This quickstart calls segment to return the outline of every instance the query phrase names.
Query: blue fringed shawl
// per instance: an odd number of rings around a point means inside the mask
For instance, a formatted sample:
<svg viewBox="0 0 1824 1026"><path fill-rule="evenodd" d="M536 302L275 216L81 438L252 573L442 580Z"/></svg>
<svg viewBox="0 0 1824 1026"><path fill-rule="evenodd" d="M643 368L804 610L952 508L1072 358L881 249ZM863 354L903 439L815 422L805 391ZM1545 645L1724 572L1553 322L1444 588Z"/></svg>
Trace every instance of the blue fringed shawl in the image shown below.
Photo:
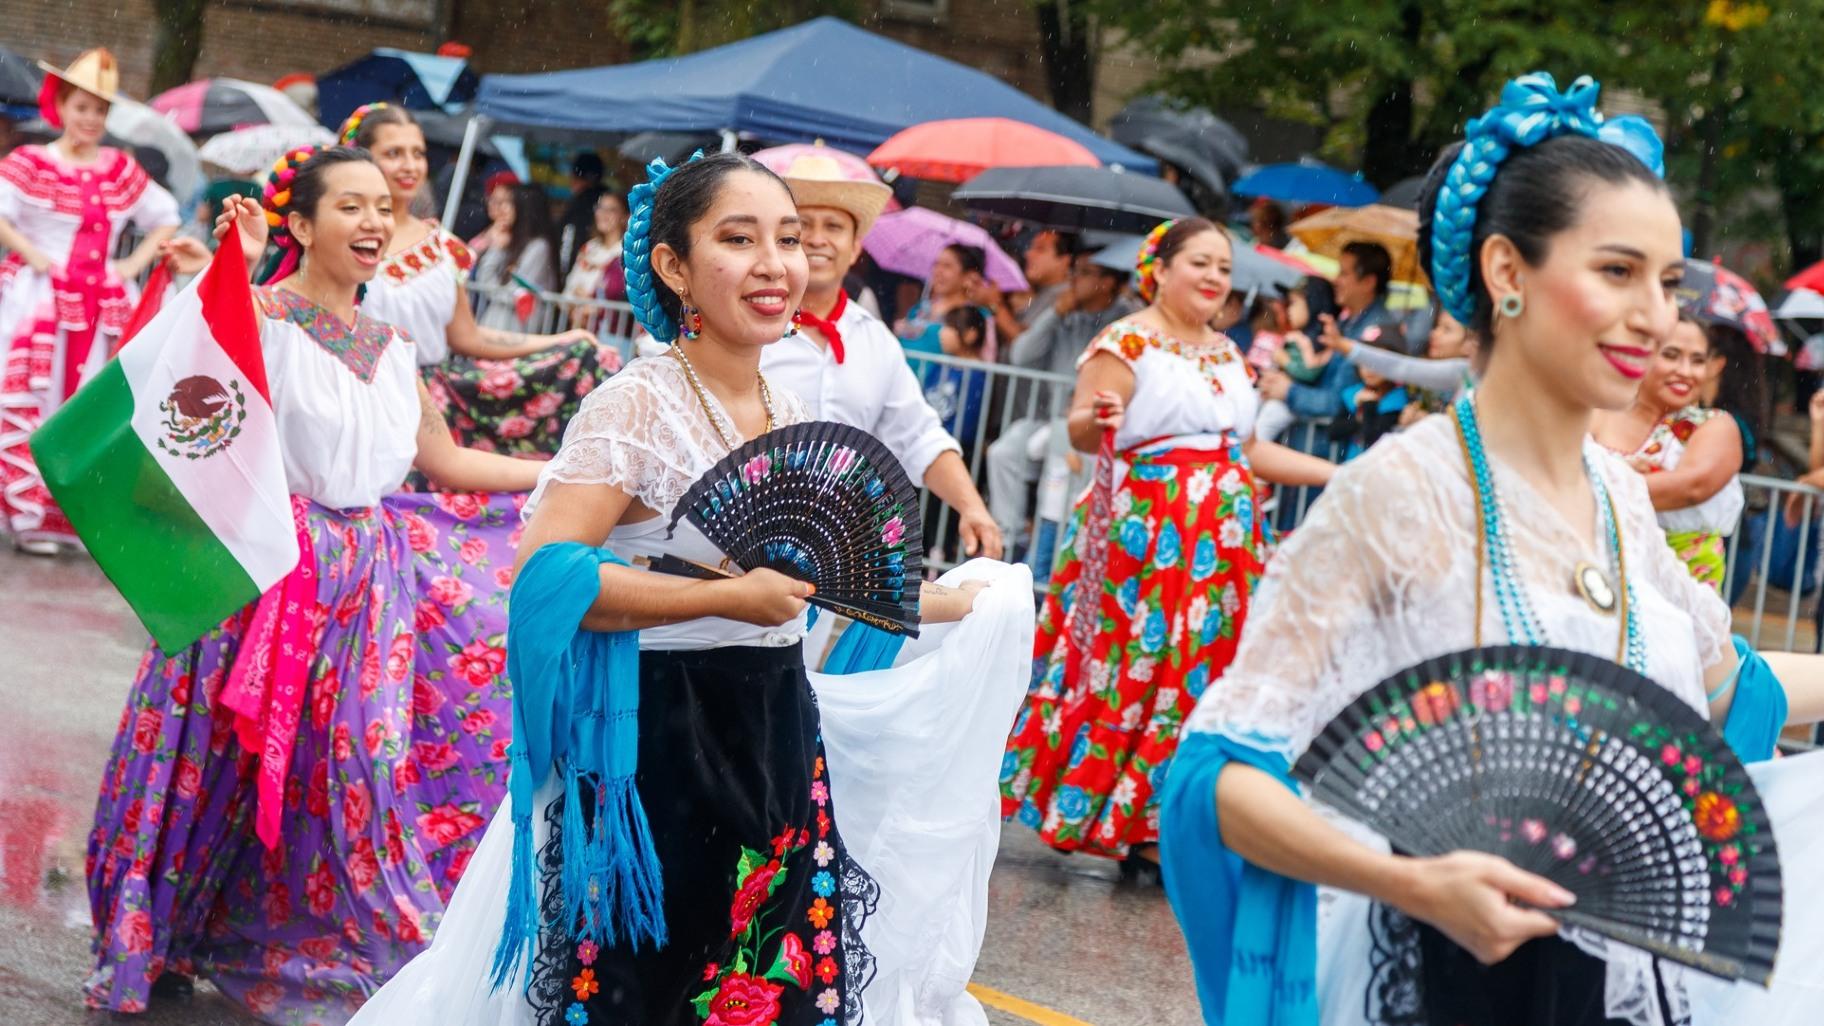
<svg viewBox="0 0 1824 1026"><path fill-rule="evenodd" d="M639 691L638 631L608 633L584 630L580 623L599 593L601 563L628 564L612 552L572 541L541 546L517 575L509 598L508 673L514 690L509 795L515 834L506 920L493 963L492 980L496 990L512 979L523 958L530 962L541 927L533 857L534 792L550 772L561 773L565 792L561 885L566 926L578 938L605 946L621 941L636 947L644 940L661 947L666 942L661 873L647 818L636 787ZM582 784L594 785L594 824L584 828Z"/></svg>

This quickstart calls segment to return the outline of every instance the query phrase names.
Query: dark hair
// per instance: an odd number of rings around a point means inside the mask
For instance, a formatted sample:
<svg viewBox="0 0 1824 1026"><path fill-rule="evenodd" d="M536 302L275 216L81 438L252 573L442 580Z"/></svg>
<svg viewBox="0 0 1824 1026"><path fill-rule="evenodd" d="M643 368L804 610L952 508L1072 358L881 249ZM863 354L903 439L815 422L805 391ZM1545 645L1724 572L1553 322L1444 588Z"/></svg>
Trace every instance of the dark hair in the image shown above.
<svg viewBox="0 0 1824 1026"><path fill-rule="evenodd" d="M417 119L403 106L389 103L371 107L362 117L353 140L353 145L372 151L381 127L385 125L419 126Z"/></svg>
<svg viewBox="0 0 1824 1026"><path fill-rule="evenodd" d="M1514 152L1503 162L1478 205L1468 266L1474 314L1465 326L1478 338L1484 353L1493 347L1492 321L1494 304L1481 275L1479 254L1487 239L1498 234L1511 240L1526 263L1536 267L1546 260L1552 238L1577 224L1591 183L1641 183L1663 193L1667 186L1639 160L1620 146L1579 135L1565 135ZM1427 175L1420 192L1418 242L1420 265L1428 271L1432 268L1433 219L1442 185L1463 144L1457 143L1443 150Z"/></svg>
<svg viewBox="0 0 1824 1026"><path fill-rule="evenodd" d="M1055 251L1061 256L1069 258L1091 251L1083 242L1081 234L1055 229L1042 229L1034 233L1028 247L1040 238L1048 235L1052 238Z"/></svg>
<svg viewBox="0 0 1824 1026"><path fill-rule="evenodd" d="M715 154L680 165L669 174L659 186L653 198L648 241L652 249L663 243L673 250L681 260L687 260L690 253L690 227L709 211L724 179L734 173L744 171L760 174L775 181L789 195L789 189L775 172L745 154L730 152ZM654 291L663 310L675 324L681 315L681 301L674 291L656 281Z"/></svg>
<svg viewBox="0 0 1824 1026"><path fill-rule="evenodd" d="M944 247L944 251L953 255L958 261L964 273L986 274L986 253L982 248L961 243L952 243Z"/></svg>
<svg viewBox="0 0 1824 1026"><path fill-rule="evenodd" d="M297 268L303 247L291 236L287 217L294 212L313 220L326 192L326 177L330 168L355 163L375 163L368 150L346 146L331 146L311 150L294 150L284 158L284 169L274 171L263 191L263 205L269 213L270 239L278 251L260 279L264 284L281 279ZM279 196L285 197L282 204L273 202Z"/></svg>
<svg viewBox="0 0 1824 1026"><path fill-rule="evenodd" d="M987 319L982 309L972 304L965 303L952 308L943 316L942 324L956 332L965 349L973 351L980 348L985 344L987 336ZM968 337L973 332L975 336L975 344L969 344Z"/></svg>
<svg viewBox="0 0 1824 1026"><path fill-rule="evenodd" d="M1744 460L1765 437L1771 414L1770 403L1762 357L1742 330L1727 325L1699 322L1709 345L1709 355L1712 360L1722 357L1726 362L1718 383L1714 407L1731 414L1752 437L1744 440Z"/></svg>
<svg viewBox="0 0 1824 1026"><path fill-rule="evenodd" d="M1191 239L1205 232L1215 232L1228 239L1226 230L1211 220L1200 216L1177 219L1161 237L1156 248L1157 265L1162 268L1168 266Z"/></svg>
<svg viewBox="0 0 1824 1026"><path fill-rule="evenodd" d="M571 167L571 175L578 178L600 180L605 174L605 165L601 157L592 150L580 151L574 158Z"/></svg>
<svg viewBox="0 0 1824 1026"><path fill-rule="evenodd" d="M624 217L630 214L630 205L628 199L624 194L614 190L604 189L589 209L588 238L595 239L600 237L595 227L594 217L596 209L603 199L612 199L618 204Z"/></svg>
<svg viewBox="0 0 1824 1026"><path fill-rule="evenodd" d="M1375 295L1378 300L1385 297L1391 284L1392 262L1388 249L1377 243L1358 239L1347 244L1342 248L1342 254L1353 256L1358 276L1373 276L1376 281Z"/></svg>
<svg viewBox="0 0 1824 1026"><path fill-rule="evenodd" d="M546 270L546 278L556 281L552 227L548 204L543 190L538 185L516 185L511 189L515 215L501 267L503 278L493 284L506 285L525 251L535 239L545 241L546 260L550 265Z"/></svg>

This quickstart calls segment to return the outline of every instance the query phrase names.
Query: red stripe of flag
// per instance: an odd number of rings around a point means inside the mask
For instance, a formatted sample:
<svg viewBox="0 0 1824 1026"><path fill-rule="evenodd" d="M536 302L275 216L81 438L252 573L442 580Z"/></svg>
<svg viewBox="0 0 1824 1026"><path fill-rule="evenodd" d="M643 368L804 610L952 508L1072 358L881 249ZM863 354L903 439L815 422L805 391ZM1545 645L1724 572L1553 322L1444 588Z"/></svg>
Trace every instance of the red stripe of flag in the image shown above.
<svg viewBox="0 0 1824 1026"><path fill-rule="evenodd" d="M260 333L238 228L234 226L225 234L198 287L202 315L216 343L247 378L249 384L267 403L271 403L260 341Z"/></svg>

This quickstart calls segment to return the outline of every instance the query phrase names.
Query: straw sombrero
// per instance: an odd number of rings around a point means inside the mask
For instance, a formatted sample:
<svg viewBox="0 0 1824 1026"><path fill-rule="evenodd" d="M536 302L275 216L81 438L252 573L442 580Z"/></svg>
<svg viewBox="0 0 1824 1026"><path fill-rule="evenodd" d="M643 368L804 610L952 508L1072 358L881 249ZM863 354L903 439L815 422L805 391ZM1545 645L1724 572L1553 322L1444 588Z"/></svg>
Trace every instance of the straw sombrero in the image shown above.
<svg viewBox="0 0 1824 1026"><path fill-rule="evenodd" d="M40 114L53 128L62 128L61 120L56 111L57 83L62 82L92 94L109 103L117 98L119 86L119 69L117 59L106 48L95 48L82 53L66 68L60 69L42 60L37 64L47 75L39 97Z"/></svg>
<svg viewBox="0 0 1824 1026"><path fill-rule="evenodd" d="M856 239L864 238L891 198L893 193L860 158L819 144L781 146L751 154L753 158L779 175L787 183L799 207L830 207L848 212L856 221Z"/></svg>

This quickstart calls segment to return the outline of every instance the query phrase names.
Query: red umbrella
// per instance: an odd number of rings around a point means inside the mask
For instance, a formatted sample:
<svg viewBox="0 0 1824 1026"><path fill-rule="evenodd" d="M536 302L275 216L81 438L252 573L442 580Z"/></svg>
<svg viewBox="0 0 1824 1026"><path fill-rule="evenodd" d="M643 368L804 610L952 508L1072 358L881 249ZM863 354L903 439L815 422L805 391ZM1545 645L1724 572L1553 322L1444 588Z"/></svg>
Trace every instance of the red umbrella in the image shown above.
<svg viewBox="0 0 1824 1026"><path fill-rule="evenodd" d="M964 182L987 169L997 167L1077 166L1100 167L1100 162L1090 150L1073 140L1026 123L1004 118L967 118L927 122L913 126L890 137L868 156L868 163L880 169L895 169L901 176L954 183Z"/></svg>
<svg viewBox="0 0 1824 1026"><path fill-rule="evenodd" d="M1785 288L1789 290L1803 289L1824 293L1824 260L1806 268L1786 281Z"/></svg>

